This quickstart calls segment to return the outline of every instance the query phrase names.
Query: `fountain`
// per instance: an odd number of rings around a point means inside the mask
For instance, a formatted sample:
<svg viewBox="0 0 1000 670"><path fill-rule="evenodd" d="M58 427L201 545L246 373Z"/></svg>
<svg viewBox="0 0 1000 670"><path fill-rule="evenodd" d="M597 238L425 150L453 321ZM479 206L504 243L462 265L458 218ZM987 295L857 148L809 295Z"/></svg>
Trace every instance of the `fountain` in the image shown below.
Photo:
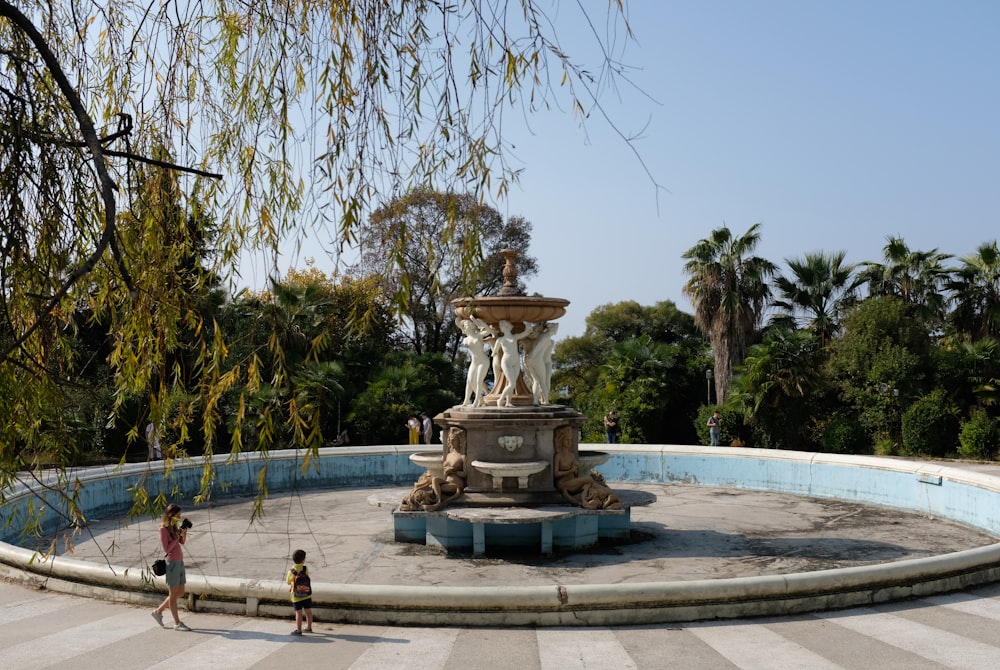
<svg viewBox="0 0 1000 670"><path fill-rule="evenodd" d="M593 468L610 456L603 452L582 453L579 449L580 429L587 418L573 409L548 403L552 369L553 337L570 301L562 299L522 295L517 289L516 251L505 250L504 284L497 295L458 299L452 302L470 359L463 402L433 417L442 430L442 451L413 454L410 458L426 470L393 514L396 541L423 542L451 549L472 549L474 554L483 554L486 545L527 546L540 544L542 553L551 553L554 548L581 548L595 544L601 538L626 539L630 534L630 506L652 502L648 497L626 495L613 491ZM488 391L484 382L492 369L495 382Z"/></svg>

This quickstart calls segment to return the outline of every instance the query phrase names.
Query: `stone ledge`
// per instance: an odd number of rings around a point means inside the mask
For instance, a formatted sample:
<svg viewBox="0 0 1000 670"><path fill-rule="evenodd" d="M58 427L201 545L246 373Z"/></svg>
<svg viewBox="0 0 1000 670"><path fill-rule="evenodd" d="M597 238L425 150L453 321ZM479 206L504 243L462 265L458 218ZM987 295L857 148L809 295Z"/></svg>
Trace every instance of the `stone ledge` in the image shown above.
<svg viewBox="0 0 1000 670"><path fill-rule="evenodd" d="M535 523L569 518L592 511L566 506L553 506L549 507L469 508L457 508L443 510L447 518L463 522L493 524L518 524ZM624 514L624 509L616 511Z"/></svg>
<svg viewBox="0 0 1000 670"><path fill-rule="evenodd" d="M519 504L513 498L483 493L467 493L461 498L459 503L434 512L414 511L404 511L396 509L401 504L405 491L402 495L398 491L384 491L371 494L367 499L368 504L377 507L393 508L396 515L422 516L426 515L447 516L455 510L482 510L485 505L504 506L500 509L516 508L524 510L564 508L593 515L608 514L616 514L633 507L650 505L657 501L657 496L651 492L626 489L614 489L615 494L621 502L621 510L595 509L590 510L570 505L562 501L561 496L551 494L543 497L553 499L544 502L541 495L538 503L527 505Z"/></svg>
<svg viewBox="0 0 1000 670"><path fill-rule="evenodd" d="M349 583L314 585L317 616L324 620L387 625L529 626L636 625L755 616L768 616L875 604L951 591L1000 581L1000 543L965 551L886 564L804 573L684 582L482 587L416 586L398 583L379 585ZM956 467L947 464L872 457L793 453L737 448L649 445L601 445L613 454L611 481L681 481L687 479L709 485L796 492L808 481L810 494L852 500L877 492L899 507L966 523L989 532L1000 532L995 510L1000 487L997 464ZM152 605L163 598L162 581L121 567L97 564L84 571L78 558L46 558L33 551L0 544L0 576L58 591ZM189 606L205 611L287 616L287 585L282 582L219 577L208 580L191 575L188 582ZM332 449L321 454L338 463L329 471L342 478L332 485L353 485L372 474L371 467L353 471L343 465L361 454L397 460L376 474L397 468L403 477L416 476L416 468L404 456L426 446L401 446ZM149 466L132 464L119 468L98 468L75 473L92 487L126 475L147 472ZM298 470L301 453L271 454L271 464L286 458ZM923 473L940 475L942 485L929 486L919 480ZM201 460L177 464L200 476ZM918 486L921 499L904 494ZM829 466L845 469L843 478Z"/></svg>

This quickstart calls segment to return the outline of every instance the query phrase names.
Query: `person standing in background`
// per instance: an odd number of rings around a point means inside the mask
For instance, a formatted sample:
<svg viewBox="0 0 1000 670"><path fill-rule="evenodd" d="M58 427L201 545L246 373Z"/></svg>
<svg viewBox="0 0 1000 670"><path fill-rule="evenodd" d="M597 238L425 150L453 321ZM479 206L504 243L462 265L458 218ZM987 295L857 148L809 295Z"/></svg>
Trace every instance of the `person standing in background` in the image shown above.
<svg viewBox="0 0 1000 670"><path fill-rule="evenodd" d="M408 429L409 444L414 445L419 444L419 440L421 429L421 425L419 420L415 416L411 416L408 420L406 425Z"/></svg>
<svg viewBox="0 0 1000 670"><path fill-rule="evenodd" d="M619 433L620 429L619 422L616 412L612 408L604 418L604 424L606 435L606 442L610 444L615 444L619 442Z"/></svg>
<svg viewBox="0 0 1000 670"><path fill-rule="evenodd" d="M429 445L432 443L433 433L433 425L432 421L425 411L420 415L422 422L422 431L425 444Z"/></svg>
<svg viewBox="0 0 1000 670"><path fill-rule="evenodd" d="M162 459L162 452L160 444L159 432L156 428L153 422L149 422L146 427L145 432L148 448L148 456L149 460L157 460Z"/></svg>
<svg viewBox="0 0 1000 670"><path fill-rule="evenodd" d="M720 435L721 431L721 417L719 411L715 411L711 417L708 420L706 425L709 427L710 445L708 446L719 446Z"/></svg>

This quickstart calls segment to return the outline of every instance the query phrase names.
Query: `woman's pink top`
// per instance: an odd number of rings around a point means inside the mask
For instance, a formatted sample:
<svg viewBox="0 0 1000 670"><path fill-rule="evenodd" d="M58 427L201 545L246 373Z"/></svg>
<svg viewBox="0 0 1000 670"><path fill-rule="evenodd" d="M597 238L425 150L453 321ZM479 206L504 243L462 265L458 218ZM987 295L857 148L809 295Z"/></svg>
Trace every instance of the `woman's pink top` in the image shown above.
<svg viewBox="0 0 1000 670"><path fill-rule="evenodd" d="M171 561L179 561L183 560L183 556L182 543L179 537L174 537L171 533L170 528L161 525L159 531L161 544L164 551L166 560Z"/></svg>

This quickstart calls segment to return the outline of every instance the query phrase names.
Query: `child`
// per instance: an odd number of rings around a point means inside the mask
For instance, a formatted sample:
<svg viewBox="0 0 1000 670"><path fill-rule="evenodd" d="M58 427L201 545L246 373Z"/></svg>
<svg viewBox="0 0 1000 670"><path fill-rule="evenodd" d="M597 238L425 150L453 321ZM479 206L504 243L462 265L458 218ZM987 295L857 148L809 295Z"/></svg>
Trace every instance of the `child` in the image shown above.
<svg viewBox="0 0 1000 670"><path fill-rule="evenodd" d="M286 580L290 586L291 594L291 600L295 614L296 629L291 632L292 635L303 635L302 623L304 614L306 622L305 632L313 632L312 628L313 618L312 613L311 586L307 568L304 563L306 556L306 552L300 549L293 552L292 559L295 564L289 571Z"/></svg>

